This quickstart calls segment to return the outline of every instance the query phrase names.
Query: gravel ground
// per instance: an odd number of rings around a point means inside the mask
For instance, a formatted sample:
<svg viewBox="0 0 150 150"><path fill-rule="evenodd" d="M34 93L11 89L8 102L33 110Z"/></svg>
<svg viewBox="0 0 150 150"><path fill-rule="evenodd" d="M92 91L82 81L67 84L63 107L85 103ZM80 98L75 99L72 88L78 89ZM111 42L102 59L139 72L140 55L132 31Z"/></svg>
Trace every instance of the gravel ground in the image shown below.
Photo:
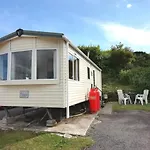
<svg viewBox="0 0 150 150"><path fill-rule="evenodd" d="M150 112L136 111L131 111L129 112L122 112L114 113L111 115L104 115L98 116L94 122L93 123L91 127L88 131L87 135L91 136L95 142L95 144L90 148L87 150L150 150ZM99 122L102 121L101 123Z"/></svg>

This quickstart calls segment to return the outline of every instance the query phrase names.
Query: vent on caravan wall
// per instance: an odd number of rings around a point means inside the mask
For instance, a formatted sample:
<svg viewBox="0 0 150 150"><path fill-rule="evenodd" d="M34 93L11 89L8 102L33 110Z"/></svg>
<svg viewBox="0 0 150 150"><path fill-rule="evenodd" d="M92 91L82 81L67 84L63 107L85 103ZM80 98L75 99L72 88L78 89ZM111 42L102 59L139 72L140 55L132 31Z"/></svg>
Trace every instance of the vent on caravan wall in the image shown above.
<svg viewBox="0 0 150 150"><path fill-rule="evenodd" d="M21 37L23 33L23 29L19 29L15 31L17 32L16 33L18 37Z"/></svg>

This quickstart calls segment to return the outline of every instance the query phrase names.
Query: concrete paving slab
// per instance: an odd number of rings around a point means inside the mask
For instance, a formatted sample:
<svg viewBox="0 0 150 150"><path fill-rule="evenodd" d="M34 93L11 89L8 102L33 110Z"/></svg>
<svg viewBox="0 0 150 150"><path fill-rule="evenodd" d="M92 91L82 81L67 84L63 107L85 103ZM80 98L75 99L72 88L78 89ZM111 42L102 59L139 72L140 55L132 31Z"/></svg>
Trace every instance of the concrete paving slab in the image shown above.
<svg viewBox="0 0 150 150"><path fill-rule="evenodd" d="M20 129L33 131L40 132L49 132L56 133L69 134L74 135L85 136L87 131L97 115L97 113L95 114L85 114L77 117L73 117L68 119L66 119L62 121L55 126L53 127L49 127L41 126L37 124L31 124L31 125L27 127L28 123L26 122L23 121L25 120L21 117L20 112L21 114L21 110L20 108L18 109L12 109L11 111L13 118L14 122L6 124L3 123L3 120L1 120L0 121L0 128L4 130L11 129L15 130ZM0 120L4 116L4 111L1 111L0 116L1 116Z"/></svg>
<svg viewBox="0 0 150 150"><path fill-rule="evenodd" d="M100 110L100 114L104 114L102 115L108 114L112 114L112 107L113 103L109 102L108 104L107 102L104 108Z"/></svg>
<svg viewBox="0 0 150 150"><path fill-rule="evenodd" d="M97 114L86 114L81 116L68 119L65 120L56 125L57 126L51 127L32 127L24 128L24 130L39 132L42 131L46 132L59 133L75 135L81 136L85 136L87 131L89 128L91 124L94 120Z"/></svg>

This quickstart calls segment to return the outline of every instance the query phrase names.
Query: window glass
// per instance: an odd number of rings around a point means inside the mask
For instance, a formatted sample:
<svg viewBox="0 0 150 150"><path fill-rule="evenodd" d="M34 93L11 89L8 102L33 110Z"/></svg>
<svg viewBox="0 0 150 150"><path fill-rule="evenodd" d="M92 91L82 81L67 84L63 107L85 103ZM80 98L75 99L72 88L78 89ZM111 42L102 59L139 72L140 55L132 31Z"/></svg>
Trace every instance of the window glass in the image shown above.
<svg viewBox="0 0 150 150"><path fill-rule="evenodd" d="M93 84L95 87L95 70L93 70Z"/></svg>
<svg viewBox="0 0 150 150"><path fill-rule="evenodd" d="M77 65L78 67L77 69L78 73L77 71L78 81L80 80L79 73L80 75L79 70L79 66L80 68L79 63L79 59L77 59Z"/></svg>
<svg viewBox="0 0 150 150"><path fill-rule="evenodd" d="M79 59L78 58L74 56L74 80L80 81L79 80Z"/></svg>
<svg viewBox="0 0 150 150"><path fill-rule="evenodd" d="M74 57L74 80L77 80L77 59L78 58Z"/></svg>
<svg viewBox="0 0 150 150"><path fill-rule="evenodd" d="M68 59L69 67L69 79L71 79L79 81L79 59L71 54L69 53Z"/></svg>
<svg viewBox="0 0 150 150"><path fill-rule="evenodd" d="M73 57L70 53L69 55L69 59L68 57L69 65L69 79L73 79Z"/></svg>
<svg viewBox="0 0 150 150"><path fill-rule="evenodd" d="M90 78L90 69L91 68L87 67L87 76L89 80Z"/></svg>
<svg viewBox="0 0 150 150"><path fill-rule="evenodd" d="M31 72L32 56L32 51L24 51L22 52L14 52L12 53L11 64L11 78L12 80L25 79L31 79Z"/></svg>
<svg viewBox="0 0 150 150"><path fill-rule="evenodd" d="M8 58L8 54L2 54L4 55L0 55L0 80L7 80L7 72L8 64L7 66Z"/></svg>
<svg viewBox="0 0 150 150"><path fill-rule="evenodd" d="M52 79L56 78L56 50L38 50L37 53L37 79Z"/></svg>

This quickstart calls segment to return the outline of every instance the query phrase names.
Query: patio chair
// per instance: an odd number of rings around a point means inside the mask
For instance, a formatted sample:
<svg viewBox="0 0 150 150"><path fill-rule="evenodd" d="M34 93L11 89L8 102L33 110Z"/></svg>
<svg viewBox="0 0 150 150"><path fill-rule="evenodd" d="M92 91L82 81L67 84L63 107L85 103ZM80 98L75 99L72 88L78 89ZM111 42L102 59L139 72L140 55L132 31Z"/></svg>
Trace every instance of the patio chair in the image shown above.
<svg viewBox="0 0 150 150"><path fill-rule="evenodd" d="M130 96L127 94L123 94L123 91L121 90L117 90L118 98L119 105L120 104L124 103L126 105L128 101L131 105L132 103Z"/></svg>
<svg viewBox="0 0 150 150"><path fill-rule="evenodd" d="M136 105L137 101L141 101L140 102L142 106L145 100L146 105L147 103L148 105L148 100L147 99L149 92L149 90L145 89L143 93L144 94L137 94L135 97L134 105L135 103Z"/></svg>

